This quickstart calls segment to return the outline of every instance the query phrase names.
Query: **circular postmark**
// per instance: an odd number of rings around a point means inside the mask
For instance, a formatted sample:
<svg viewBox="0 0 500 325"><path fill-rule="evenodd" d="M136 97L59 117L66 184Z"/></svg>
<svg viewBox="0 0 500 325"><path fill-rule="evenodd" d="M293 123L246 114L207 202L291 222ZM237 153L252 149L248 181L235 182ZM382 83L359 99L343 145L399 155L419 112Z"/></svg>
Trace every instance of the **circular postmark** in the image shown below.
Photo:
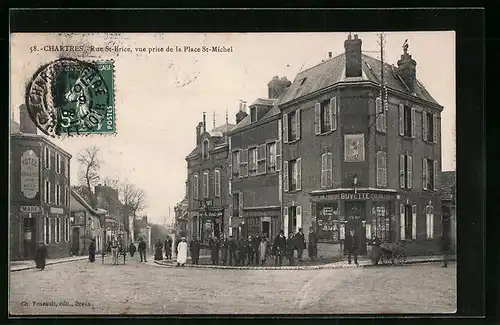
<svg viewBox="0 0 500 325"><path fill-rule="evenodd" d="M49 136L97 133L106 123L107 112L112 106L112 100L106 78L102 74L103 66L96 63L85 62L77 59L69 58L61 58L39 68L33 76L27 87L26 94L26 106L32 120L41 131Z"/></svg>

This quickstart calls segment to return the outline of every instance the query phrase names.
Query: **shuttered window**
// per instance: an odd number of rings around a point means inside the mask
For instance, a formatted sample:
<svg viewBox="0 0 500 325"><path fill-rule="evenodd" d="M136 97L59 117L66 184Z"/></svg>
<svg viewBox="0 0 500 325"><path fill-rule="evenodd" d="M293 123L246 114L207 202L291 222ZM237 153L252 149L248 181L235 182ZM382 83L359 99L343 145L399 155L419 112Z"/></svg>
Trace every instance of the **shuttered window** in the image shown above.
<svg viewBox="0 0 500 325"><path fill-rule="evenodd" d="M321 187L323 188L327 188L332 186L332 180L333 162L332 153L324 153L321 157Z"/></svg>
<svg viewBox="0 0 500 325"><path fill-rule="evenodd" d="M376 97L376 131L379 132L386 133L387 131L386 113L386 109L388 104L387 102L383 103L382 98L378 97L377 99Z"/></svg>
<svg viewBox="0 0 500 325"><path fill-rule="evenodd" d="M276 142L276 171L281 171L282 157L281 150L282 152L281 141L279 140L277 141Z"/></svg>
<svg viewBox="0 0 500 325"><path fill-rule="evenodd" d="M203 173L203 196L204 198L208 198L209 196L209 175L208 171Z"/></svg>
<svg viewBox="0 0 500 325"><path fill-rule="evenodd" d="M240 157L240 177L247 177L248 175L248 162L249 154L248 149L244 149L246 150L241 150Z"/></svg>
<svg viewBox="0 0 500 325"><path fill-rule="evenodd" d="M403 105L404 104L399 104L399 135L407 137L415 137L415 108Z"/></svg>
<svg viewBox="0 0 500 325"><path fill-rule="evenodd" d="M192 187L193 191L193 199L196 200L198 199L199 191L199 179L197 174L194 174L193 177L193 183Z"/></svg>
<svg viewBox="0 0 500 325"><path fill-rule="evenodd" d="M257 152L257 174L265 174L266 172L266 146L267 145L263 144L259 146Z"/></svg>
<svg viewBox="0 0 500 325"><path fill-rule="evenodd" d="M407 189L411 189L413 186L413 167L412 156L408 155L400 155L400 188Z"/></svg>
<svg viewBox="0 0 500 325"><path fill-rule="evenodd" d="M284 234L287 235L288 235L288 231L289 217L289 209L288 207L284 207L283 210L283 226Z"/></svg>
<svg viewBox="0 0 500 325"><path fill-rule="evenodd" d="M425 209L426 217L426 231L427 239L433 239L434 237L434 209L432 205L427 205Z"/></svg>
<svg viewBox="0 0 500 325"><path fill-rule="evenodd" d="M380 187L386 187L387 185L387 156L385 151L378 151L377 154L377 172L376 177L377 186Z"/></svg>
<svg viewBox="0 0 500 325"><path fill-rule="evenodd" d="M331 98L331 99L315 104L314 113L315 111L315 134L322 134L337 130L338 121L337 120L337 113L338 109L336 96Z"/></svg>
<svg viewBox="0 0 500 325"><path fill-rule="evenodd" d="M215 197L220 197L220 177L220 170L215 170L214 173L214 193Z"/></svg>
<svg viewBox="0 0 500 325"><path fill-rule="evenodd" d="M283 178L283 182L284 192L288 192L289 190L289 162L287 161L284 162Z"/></svg>
<svg viewBox="0 0 500 325"><path fill-rule="evenodd" d="M255 176L257 173L257 147L253 147L248 149L248 160L249 158L248 165L248 175L251 176Z"/></svg>
<svg viewBox="0 0 500 325"><path fill-rule="evenodd" d="M301 158L298 158L296 161L296 190L301 190Z"/></svg>
<svg viewBox="0 0 500 325"><path fill-rule="evenodd" d="M296 225L295 232L298 232L299 228L302 228L302 208L301 206L297 206L295 211L296 215Z"/></svg>

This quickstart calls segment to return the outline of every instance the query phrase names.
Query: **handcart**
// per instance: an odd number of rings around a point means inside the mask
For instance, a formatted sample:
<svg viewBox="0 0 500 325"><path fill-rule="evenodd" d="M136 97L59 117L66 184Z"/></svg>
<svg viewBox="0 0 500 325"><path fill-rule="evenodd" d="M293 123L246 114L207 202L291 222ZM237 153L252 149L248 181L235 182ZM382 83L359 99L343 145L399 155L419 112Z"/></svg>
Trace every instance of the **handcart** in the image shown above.
<svg viewBox="0 0 500 325"><path fill-rule="evenodd" d="M375 265L378 265L378 261L379 262L384 265L403 265L406 261L406 255L404 251L405 246L401 243L381 242L377 239L368 244L373 246L372 250L372 254L371 258Z"/></svg>

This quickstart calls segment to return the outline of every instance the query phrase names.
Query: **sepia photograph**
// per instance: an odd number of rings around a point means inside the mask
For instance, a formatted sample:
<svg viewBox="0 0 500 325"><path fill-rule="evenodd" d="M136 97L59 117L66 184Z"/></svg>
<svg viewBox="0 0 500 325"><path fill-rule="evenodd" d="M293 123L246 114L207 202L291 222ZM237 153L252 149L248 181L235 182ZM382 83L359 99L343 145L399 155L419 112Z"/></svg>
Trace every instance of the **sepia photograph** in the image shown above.
<svg viewBox="0 0 500 325"><path fill-rule="evenodd" d="M451 314L457 310L456 163L456 94L455 35L454 31L250 33L10 33L9 246L9 311L12 316L66 315L355 314Z"/></svg>

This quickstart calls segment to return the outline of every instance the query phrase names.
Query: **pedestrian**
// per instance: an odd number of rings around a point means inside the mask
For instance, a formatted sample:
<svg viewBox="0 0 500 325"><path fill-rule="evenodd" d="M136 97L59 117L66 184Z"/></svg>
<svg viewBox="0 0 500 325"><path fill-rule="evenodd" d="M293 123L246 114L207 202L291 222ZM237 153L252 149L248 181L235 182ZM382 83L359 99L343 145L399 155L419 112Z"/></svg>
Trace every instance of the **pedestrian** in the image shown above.
<svg viewBox="0 0 500 325"><path fill-rule="evenodd" d="M286 248L286 239L284 236L284 231L280 229L280 232L276 238L275 237L273 248L273 253L275 257L275 266L282 266L283 258L285 254Z"/></svg>
<svg viewBox="0 0 500 325"><path fill-rule="evenodd" d="M308 240L308 254L311 261L317 259L317 243L318 239L313 227L310 227L309 231Z"/></svg>
<svg viewBox="0 0 500 325"><path fill-rule="evenodd" d="M443 233L441 237L441 248L443 256L443 263L442 267L447 269L449 257L450 243L449 236L445 233Z"/></svg>
<svg viewBox="0 0 500 325"><path fill-rule="evenodd" d="M372 239L373 237L372 244L371 242L372 248L370 254L370 258L372 261L373 265L378 266L379 260L380 262L381 252L381 240L374 234L372 234Z"/></svg>
<svg viewBox="0 0 500 325"><path fill-rule="evenodd" d="M296 240L292 231L291 233L290 231L289 236L286 240L286 256L289 261L289 265L293 266L294 264L294 253L297 246L296 244Z"/></svg>
<svg viewBox="0 0 500 325"><path fill-rule="evenodd" d="M35 252L35 258L36 268L42 270L44 270L46 262L47 256L47 249L43 241L39 241L38 245Z"/></svg>
<svg viewBox="0 0 500 325"><path fill-rule="evenodd" d="M140 256L140 262L147 262L146 255L146 244L142 238L139 239L138 249Z"/></svg>
<svg viewBox="0 0 500 325"><path fill-rule="evenodd" d="M89 260L92 264L95 261L96 247L95 243L95 239L92 239L92 240L89 246Z"/></svg>
<svg viewBox="0 0 500 325"><path fill-rule="evenodd" d="M187 260L187 247L186 238L182 236L181 241L178 245L177 250L177 266L184 266Z"/></svg>
<svg viewBox="0 0 500 325"><path fill-rule="evenodd" d="M190 243L190 248L191 258L192 264L198 264L199 262L200 243L195 235L193 235L193 237Z"/></svg>
<svg viewBox="0 0 500 325"><path fill-rule="evenodd" d="M155 251L154 260L163 260L163 246L160 239L158 239L155 245Z"/></svg>
<svg viewBox="0 0 500 325"><path fill-rule="evenodd" d="M130 256L133 257L136 251L136 248L133 242L131 242L129 246L129 248Z"/></svg>
<svg viewBox="0 0 500 325"><path fill-rule="evenodd" d="M351 264L351 254L354 258L354 261L355 265L359 265L358 262L358 252L360 245L360 241L359 237L356 233L355 230L351 229L345 239L345 246L347 250L348 256L348 264Z"/></svg>
<svg viewBox="0 0 500 325"><path fill-rule="evenodd" d="M227 264L229 249L229 241L225 234L223 234L222 245L222 261L223 265L225 265Z"/></svg>
<svg viewBox="0 0 500 325"><path fill-rule="evenodd" d="M172 244L173 242L171 237L167 235L164 243L165 255L167 260L171 259L172 257Z"/></svg>
<svg viewBox="0 0 500 325"><path fill-rule="evenodd" d="M209 247L211 251L211 260L213 265L217 265L219 260L219 243L218 239L214 236L212 236L209 241Z"/></svg>
<svg viewBox="0 0 500 325"><path fill-rule="evenodd" d="M242 238L236 243L238 243L237 247L238 265L243 265L245 264L246 248L246 241Z"/></svg>
<svg viewBox="0 0 500 325"><path fill-rule="evenodd" d="M255 265L259 265L260 261L259 255L260 255L259 251L259 247L261 240L259 235L256 236L252 238L252 248L254 255L254 259Z"/></svg>
<svg viewBox="0 0 500 325"><path fill-rule="evenodd" d="M248 236L248 238L245 244L246 254L247 264L250 265L254 263L254 248L252 238L251 236Z"/></svg>
<svg viewBox="0 0 500 325"><path fill-rule="evenodd" d="M303 262L303 257L302 259L304 249L306 249L306 245L304 233L302 228L300 228L299 227L298 232L294 237L296 247L297 251L297 258L298 262Z"/></svg>
<svg viewBox="0 0 500 325"><path fill-rule="evenodd" d="M118 242L115 238L112 242L111 247L112 255L113 259L113 263L114 265L118 265L118 252L119 248L118 246Z"/></svg>
<svg viewBox="0 0 500 325"><path fill-rule="evenodd" d="M231 265L237 264L237 243L231 234L228 241L229 257L229 265L233 266Z"/></svg>
<svg viewBox="0 0 500 325"><path fill-rule="evenodd" d="M262 237L260 242L259 245L259 260L261 265L265 265L266 261L267 247L267 241L265 237Z"/></svg>

